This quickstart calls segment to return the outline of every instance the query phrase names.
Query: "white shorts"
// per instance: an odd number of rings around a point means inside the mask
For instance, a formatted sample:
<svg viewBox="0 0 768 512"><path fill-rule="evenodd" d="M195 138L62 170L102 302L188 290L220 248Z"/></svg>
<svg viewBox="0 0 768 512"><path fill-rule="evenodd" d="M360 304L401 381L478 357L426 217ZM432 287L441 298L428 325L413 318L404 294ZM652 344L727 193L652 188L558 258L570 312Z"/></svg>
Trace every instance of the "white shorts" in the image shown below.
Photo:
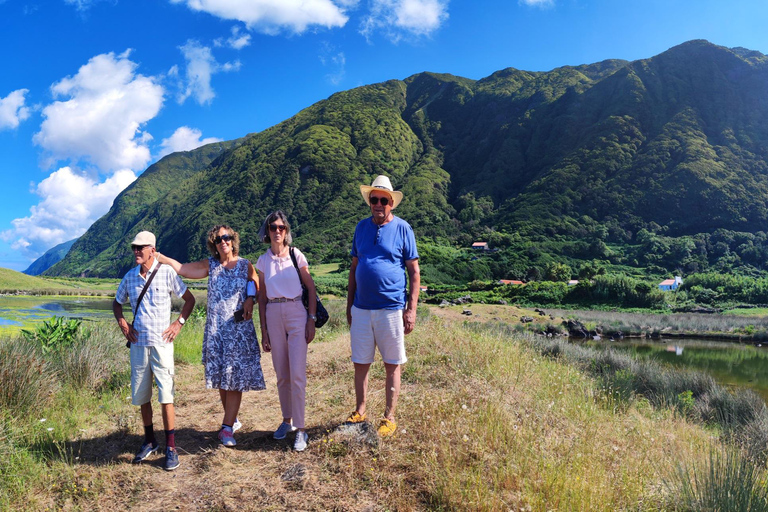
<svg viewBox="0 0 768 512"><path fill-rule="evenodd" d="M152 379L153 375L158 388L158 402L162 404L172 404L174 400L174 350L173 343L155 346L138 346L132 342L130 351L132 401L133 405L140 406L151 401L152 393Z"/></svg>
<svg viewBox="0 0 768 512"><path fill-rule="evenodd" d="M374 362L375 348L378 348L384 362L388 364L402 364L407 361L404 342L404 335L403 310L366 310L353 307L351 308L352 324L350 328L352 363L369 364Z"/></svg>

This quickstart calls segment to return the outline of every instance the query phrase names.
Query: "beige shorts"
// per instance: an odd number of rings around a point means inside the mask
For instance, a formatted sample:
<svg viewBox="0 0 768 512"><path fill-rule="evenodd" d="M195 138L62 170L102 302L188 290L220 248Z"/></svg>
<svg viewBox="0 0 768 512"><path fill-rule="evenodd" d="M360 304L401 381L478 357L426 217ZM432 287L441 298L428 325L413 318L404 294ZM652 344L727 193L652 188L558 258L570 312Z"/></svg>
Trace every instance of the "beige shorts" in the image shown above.
<svg viewBox="0 0 768 512"><path fill-rule="evenodd" d="M151 401L152 395L152 381L153 375L158 389L158 402L162 404L172 404L174 400L174 350L173 343L155 346L138 346L132 342L130 350L132 400L133 405L140 406Z"/></svg>
<svg viewBox="0 0 768 512"><path fill-rule="evenodd" d="M375 348L378 348L384 362L388 364L402 364L407 361L404 342L403 310L364 310L353 306L351 310L352 322L350 329L352 362L360 364L371 364L374 360Z"/></svg>

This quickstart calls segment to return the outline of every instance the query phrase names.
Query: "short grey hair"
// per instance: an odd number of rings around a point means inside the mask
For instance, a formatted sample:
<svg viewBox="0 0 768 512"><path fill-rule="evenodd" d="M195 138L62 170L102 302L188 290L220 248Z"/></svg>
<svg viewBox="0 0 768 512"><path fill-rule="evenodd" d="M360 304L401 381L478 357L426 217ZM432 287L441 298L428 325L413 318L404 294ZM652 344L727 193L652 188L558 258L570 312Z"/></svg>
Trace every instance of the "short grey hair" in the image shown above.
<svg viewBox="0 0 768 512"><path fill-rule="evenodd" d="M265 243L271 243L269 227L269 225L279 219L283 222L286 227L286 232L284 238L284 245L290 245L292 242L291 227L286 215L283 211L278 210L271 213L267 216L258 233L258 236L261 241Z"/></svg>

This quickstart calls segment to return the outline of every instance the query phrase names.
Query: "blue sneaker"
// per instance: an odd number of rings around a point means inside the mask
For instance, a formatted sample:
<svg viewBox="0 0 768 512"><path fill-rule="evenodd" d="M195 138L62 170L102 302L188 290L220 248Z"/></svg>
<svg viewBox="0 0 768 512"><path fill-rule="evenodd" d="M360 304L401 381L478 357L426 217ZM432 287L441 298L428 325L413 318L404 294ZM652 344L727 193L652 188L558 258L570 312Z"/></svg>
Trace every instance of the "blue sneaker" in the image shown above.
<svg viewBox="0 0 768 512"><path fill-rule="evenodd" d="M288 423L282 422L278 428L273 434L273 438L277 440L281 440L286 438L287 434L296 430L294 426Z"/></svg>
<svg viewBox="0 0 768 512"><path fill-rule="evenodd" d="M140 449L136 454L133 460L133 463L138 463L144 460L153 453L157 452L160 444L156 443L144 442Z"/></svg>
<svg viewBox="0 0 768 512"><path fill-rule="evenodd" d="M173 448L167 446L165 453L165 459L164 468L167 472L175 469L180 465L177 451Z"/></svg>

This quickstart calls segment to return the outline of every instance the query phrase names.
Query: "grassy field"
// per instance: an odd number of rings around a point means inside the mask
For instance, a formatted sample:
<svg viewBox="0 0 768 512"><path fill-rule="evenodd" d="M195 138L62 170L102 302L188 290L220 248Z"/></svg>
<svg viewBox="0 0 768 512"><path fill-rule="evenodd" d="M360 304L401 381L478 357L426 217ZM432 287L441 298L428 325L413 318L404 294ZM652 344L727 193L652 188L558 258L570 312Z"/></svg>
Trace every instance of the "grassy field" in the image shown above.
<svg viewBox="0 0 768 512"><path fill-rule="evenodd" d="M237 433L238 447L227 450L215 438L222 417L217 392L204 389L200 359L203 318L192 318L177 341L177 437L182 466L172 474L161 471L162 456L136 467L128 463L142 438L138 409L128 402L127 352L112 321L99 326L64 360L41 358L21 343L5 340L0 345L0 399L14 401L0 408L0 509L67 510L115 509L250 510L624 510L691 510L675 500L690 467L705 474L712 442L719 436L719 427L704 427L674 406L655 405L641 397L630 400L620 397L600 379L561 358L545 357L526 334L479 328L461 320L420 309L417 330L406 339L410 358L404 367L396 437L384 440L345 428L341 423L354 406L353 378L342 301L327 301L333 318L310 346L307 397L309 448L301 455L290 450L290 441L274 441L270 435L281 419L270 355L261 356L268 390L245 395L240 416L245 428ZM383 368L379 361L371 370L369 416L374 423L384 407ZM154 427L162 427L157 413Z"/></svg>
<svg viewBox="0 0 768 512"><path fill-rule="evenodd" d="M114 292L120 280L116 279L70 278L52 278L31 276L5 268L0 268L0 293L14 293L18 291L31 293L77 295L107 295Z"/></svg>

